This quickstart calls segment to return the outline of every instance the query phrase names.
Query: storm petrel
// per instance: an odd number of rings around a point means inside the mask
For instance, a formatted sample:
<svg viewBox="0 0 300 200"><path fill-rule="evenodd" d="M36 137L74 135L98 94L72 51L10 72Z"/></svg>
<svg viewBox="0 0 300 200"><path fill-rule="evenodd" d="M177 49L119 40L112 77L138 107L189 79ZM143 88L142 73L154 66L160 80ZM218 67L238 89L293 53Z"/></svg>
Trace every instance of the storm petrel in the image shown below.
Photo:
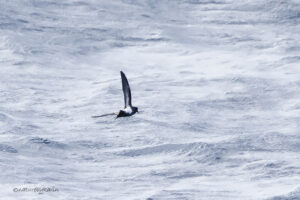
<svg viewBox="0 0 300 200"><path fill-rule="evenodd" d="M123 109L118 112L106 114L98 116L93 116L93 118L102 117L110 115L117 115L116 118L121 117L125 117L133 115L137 112L138 112L138 108L137 107L133 107L132 104L131 90L127 79L125 75L122 71L120 71L122 82L122 86L124 97L124 102L125 104L124 109Z"/></svg>

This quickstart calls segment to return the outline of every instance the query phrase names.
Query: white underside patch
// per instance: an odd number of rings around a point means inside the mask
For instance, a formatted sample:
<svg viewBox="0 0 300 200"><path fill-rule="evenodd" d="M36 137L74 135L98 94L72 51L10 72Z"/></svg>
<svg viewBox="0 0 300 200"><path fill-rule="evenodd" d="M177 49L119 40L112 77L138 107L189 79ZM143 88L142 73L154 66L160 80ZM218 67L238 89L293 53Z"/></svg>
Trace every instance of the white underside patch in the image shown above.
<svg viewBox="0 0 300 200"><path fill-rule="evenodd" d="M131 107L126 107L126 108L121 111L123 111L129 114L133 112L132 111Z"/></svg>

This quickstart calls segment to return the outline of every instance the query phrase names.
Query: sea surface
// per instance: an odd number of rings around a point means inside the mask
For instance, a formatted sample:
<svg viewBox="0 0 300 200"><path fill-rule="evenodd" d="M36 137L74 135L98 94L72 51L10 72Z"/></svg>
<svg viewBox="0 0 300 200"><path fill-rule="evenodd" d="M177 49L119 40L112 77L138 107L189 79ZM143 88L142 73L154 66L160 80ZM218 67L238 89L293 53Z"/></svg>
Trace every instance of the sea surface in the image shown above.
<svg viewBox="0 0 300 200"><path fill-rule="evenodd" d="M36 200L40 199L75 200L294 200L300 199L300 0L81 0L0 0L0 199ZM127 76L132 90L133 104L141 111L132 117L116 119L112 116L94 119L90 116L114 112L123 108L124 104L120 74L121 69ZM29 191L34 188L55 188L55 191Z"/></svg>

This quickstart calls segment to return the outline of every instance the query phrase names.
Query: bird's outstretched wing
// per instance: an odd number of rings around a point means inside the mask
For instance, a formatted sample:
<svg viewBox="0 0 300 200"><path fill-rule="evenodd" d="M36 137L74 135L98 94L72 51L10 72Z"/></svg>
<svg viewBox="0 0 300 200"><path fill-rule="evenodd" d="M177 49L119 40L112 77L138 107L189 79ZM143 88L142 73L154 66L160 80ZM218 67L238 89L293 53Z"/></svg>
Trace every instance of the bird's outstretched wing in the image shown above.
<svg viewBox="0 0 300 200"><path fill-rule="evenodd" d="M117 112L113 112L115 113L110 113L97 116L92 116L92 118L96 118L108 116L112 115L116 115L120 114Z"/></svg>
<svg viewBox="0 0 300 200"><path fill-rule="evenodd" d="M127 106L132 106L131 101L131 92L129 84L127 79L125 75L122 71L120 71L122 80L122 87L124 95L124 100L125 104L124 108L129 107Z"/></svg>

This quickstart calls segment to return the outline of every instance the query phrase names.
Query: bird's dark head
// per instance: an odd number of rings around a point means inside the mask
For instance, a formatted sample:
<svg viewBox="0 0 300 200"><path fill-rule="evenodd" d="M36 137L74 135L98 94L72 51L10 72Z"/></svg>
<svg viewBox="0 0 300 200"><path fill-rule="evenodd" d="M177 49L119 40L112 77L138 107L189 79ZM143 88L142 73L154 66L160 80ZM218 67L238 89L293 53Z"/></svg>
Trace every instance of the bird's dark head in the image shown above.
<svg viewBox="0 0 300 200"><path fill-rule="evenodd" d="M132 107L132 109L134 113L138 112L138 107Z"/></svg>

